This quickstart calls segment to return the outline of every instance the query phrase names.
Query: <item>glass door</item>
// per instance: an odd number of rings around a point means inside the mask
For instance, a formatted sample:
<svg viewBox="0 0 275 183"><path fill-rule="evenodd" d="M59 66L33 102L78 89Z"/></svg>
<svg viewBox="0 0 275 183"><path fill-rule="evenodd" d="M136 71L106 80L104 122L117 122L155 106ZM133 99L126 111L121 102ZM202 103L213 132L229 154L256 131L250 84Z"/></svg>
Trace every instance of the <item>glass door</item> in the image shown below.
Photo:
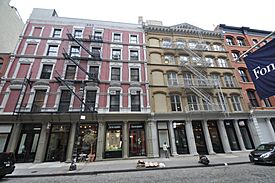
<svg viewBox="0 0 275 183"><path fill-rule="evenodd" d="M207 147L205 142L204 133L202 128L201 121L192 121L194 137L195 137L195 140L197 151L199 154L208 154Z"/></svg>
<svg viewBox="0 0 275 183"><path fill-rule="evenodd" d="M70 130L70 124L53 124L51 127L50 137L49 140L47 153L46 157L46 161L59 161L63 162L66 161L66 155L68 142Z"/></svg>
<svg viewBox="0 0 275 183"><path fill-rule="evenodd" d="M217 126L216 121L208 121L207 124L208 124L208 128L212 144L214 152L219 153L224 153L223 147L221 141L219 132Z"/></svg>
<svg viewBox="0 0 275 183"><path fill-rule="evenodd" d="M130 124L129 137L129 156L145 156L146 154L146 146L144 126L143 124Z"/></svg>
<svg viewBox="0 0 275 183"><path fill-rule="evenodd" d="M188 154L189 152L187 138L186 136L185 123L181 123L175 122L177 123L173 123L174 128L175 140L177 152L179 154Z"/></svg>
<svg viewBox="0 0 275 183"><path fill-rule="evenodd" d="M33 162L35 158L38 142L41 130L41 125L39 124L24 124L21 131L19 144L18 145L15 156L16 158L16 162Z"/></svg>
<svg viewBox="0 0 275 183"><path fill-rule="evenodd" d="M240 150L239 144L237 138L236 133L234 127L232 123L234 121L224 121L225 126L228 138L230 145L232 151L236 150Z"/></svg>

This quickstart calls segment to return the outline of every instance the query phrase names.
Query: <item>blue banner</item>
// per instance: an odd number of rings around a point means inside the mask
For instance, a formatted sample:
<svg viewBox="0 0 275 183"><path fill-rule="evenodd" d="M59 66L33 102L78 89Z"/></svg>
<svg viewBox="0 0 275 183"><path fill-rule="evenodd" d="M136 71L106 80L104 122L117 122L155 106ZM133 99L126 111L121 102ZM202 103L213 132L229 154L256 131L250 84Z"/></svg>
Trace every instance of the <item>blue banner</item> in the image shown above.
<svg viewBox="0 0 275 183"><path fill-rule="evenodd" d="M245 57L244 59L250 75L255 86L257 92L260 98L263 99L267 98L271 96L275 95L275 39L274 39L254 52Z"/></svg>

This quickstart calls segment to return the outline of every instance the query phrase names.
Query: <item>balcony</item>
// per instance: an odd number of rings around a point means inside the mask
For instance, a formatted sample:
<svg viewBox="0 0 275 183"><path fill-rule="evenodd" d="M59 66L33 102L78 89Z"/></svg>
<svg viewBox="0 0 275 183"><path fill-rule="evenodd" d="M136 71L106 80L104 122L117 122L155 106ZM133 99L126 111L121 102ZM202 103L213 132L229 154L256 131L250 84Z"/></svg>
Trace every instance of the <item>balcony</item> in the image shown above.
<svg viewBox="0 0 275 183"><path fill-rule="evenodd" d="M214 104L216 103L210 104L206 104L206 103L204 104L189 104L185 107L185 111L188 112L211 112L209 111L214 112L219 112L223 111L223 109L221 105L219 104Z"/></svg>
<svg viewBox="0 0 275 183"><path fill-rule="evenodd" d="M208 88L215 88L219 87L220 83L218 79L199 79L191 78L193 79L187 78L180 78L176 79L172 78L174 79L168 79L168 87L173 88L171 87L182 88L180 87L189 88Z"/></svg>

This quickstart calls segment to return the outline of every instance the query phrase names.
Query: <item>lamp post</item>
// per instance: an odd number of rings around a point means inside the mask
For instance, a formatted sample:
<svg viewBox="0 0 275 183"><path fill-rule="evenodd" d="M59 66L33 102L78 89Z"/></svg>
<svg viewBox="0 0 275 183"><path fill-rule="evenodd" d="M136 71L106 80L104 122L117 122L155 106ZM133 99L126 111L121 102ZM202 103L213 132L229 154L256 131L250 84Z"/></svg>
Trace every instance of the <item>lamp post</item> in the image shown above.
<svg viewBox="0 0 275 183"><path fill-rule="evenodd" d="M79 141L78 137L79 135L79 125L81 122L81 120L85 120L85 116L82 116L82 111L83 107L84 97L85 83L82 81L80 89L81 95L81 103L79 115L79 120L76 121L76 124L75 135L73 148L72 159L71 164L69 168L69 171L72 171L77 169L77 167L76 163L78 154L77 152L77 148Z"/></svg>

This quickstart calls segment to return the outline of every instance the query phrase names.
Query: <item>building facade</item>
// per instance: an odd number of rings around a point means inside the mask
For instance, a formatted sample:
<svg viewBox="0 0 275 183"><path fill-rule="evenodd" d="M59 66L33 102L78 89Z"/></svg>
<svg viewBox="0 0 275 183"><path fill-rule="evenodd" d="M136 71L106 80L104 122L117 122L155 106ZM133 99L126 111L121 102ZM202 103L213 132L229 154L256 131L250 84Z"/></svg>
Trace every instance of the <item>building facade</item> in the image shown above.
<svg viewBox="0 0 275 183"><path fill-rule="evenodd" d="M242 89L245 103L249 107L251 115L257 130L257 134L259 135L259 142L262 143L266 142L275 141L275 98L274 96L261 100L257 94L255 87L252 81L243 58L238 59L240 55L253 46L259 42L272 32L268 31L258 30L247 27L240 27L228 26L224 24L220 24L216 29L223 33L224 40L226 43L226 48L231 56L230 55L230 60L232 65L235 69L235 75ZM275 36L272 36L267 39L263 41L260 45L255 47L254 51L265 44Z"/></svg>
<svg viewBox="0 0 275 183"><path fill-rule="evenodd" d="M56 10L42 9L34 9L24 28L20 42L7 70L0 98L1 104L1 151L14 151L17 162L69 161L72 157L77 155L89 160L111 158L124 158L140 156L147 156L150 151L150 131L146 130L148 125L147 121L150 110L148 94L148 84L146 72L146 52L144 33L142 25L88 20L58 17Z"/></svg>
<svg viewBox="0 0 275 183"><path fill-rule="evenodd" d="M181 24L169 27L163 26L160 23L150 24L150 22L145 25L148 65L148 75L150 86L150 104L152 112L152 116L150 120L153 126L152 130L157 141L154 148L156 155L162 156L162 143L167 142L171 155L194 154L204 154L227 153L234 151L252 149L258 142L258 136L247 106L244 102L241 88L236 80L234 68L232 66L227 52L224 48L224 43L222 35L218 32L203 30L197 27L187 24Z"/></svg>

